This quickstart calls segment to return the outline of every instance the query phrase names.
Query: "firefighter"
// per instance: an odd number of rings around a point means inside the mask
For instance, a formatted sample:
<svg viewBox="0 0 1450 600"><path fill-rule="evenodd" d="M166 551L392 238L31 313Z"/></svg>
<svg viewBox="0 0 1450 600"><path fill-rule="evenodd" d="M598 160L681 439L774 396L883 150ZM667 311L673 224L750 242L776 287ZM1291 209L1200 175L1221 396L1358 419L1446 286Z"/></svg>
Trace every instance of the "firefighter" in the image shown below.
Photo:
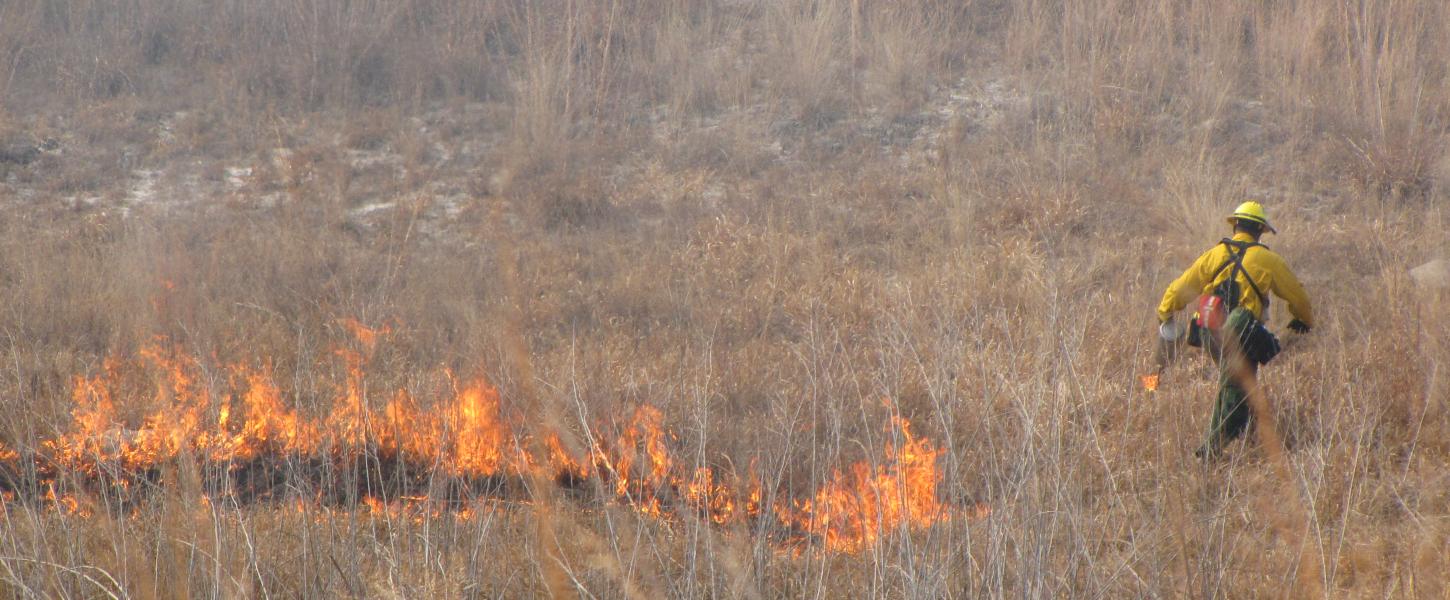
<svg viewBox="0 0 1450 600"><path fill-rule="evenodd" d="M1264 232L1279 233L1270 224L1262 204L1252 201L1242 203L1227 219L1234 233L1201 255L1185 272L1168 286L1158 308L1159 322L1172 325L1174 314L1198 298L1197 311L1189 328L1189 343L1203 346L1219 367L1219 389L1206 442L1194 453L1201 458L1216 458L1226 443L1242 435L1249 424L1251 412L1242 380L1256 376L1258 367L1278 353L1278 341L1264 326L1271 293L1286 301L1292 318L1287 328L1298 334L1308 333L1314 324L1309 296L1281 257L1259 242Z"/></svg>

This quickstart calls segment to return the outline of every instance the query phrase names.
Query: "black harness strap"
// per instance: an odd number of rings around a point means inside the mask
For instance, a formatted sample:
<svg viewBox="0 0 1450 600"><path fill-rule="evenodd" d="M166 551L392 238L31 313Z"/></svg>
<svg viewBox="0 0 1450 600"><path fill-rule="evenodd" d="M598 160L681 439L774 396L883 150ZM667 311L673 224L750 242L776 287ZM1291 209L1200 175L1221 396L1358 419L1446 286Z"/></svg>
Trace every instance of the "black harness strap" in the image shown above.
<svg viewBox="0 0 1450 600"><path fill-rule="evenodd" d="M1224 237L1220 242L1229 247L1229 260L1225 261L1215 272L1210 281L1216 280L1225 268L1231 265L1235 265L1235 271L1229 275L1231 281L1239 274L1242 275L1261 302L1263 310L1267 312L1269 305L1269 298L1265 296L1243 266L1242 259L1250 248L1257 246L1268 248L1257 242L1240 242ZM1240 251L1237 253L1233 252L1236 247ZM1237 304L1237 299L1232 300Z"/></svg>

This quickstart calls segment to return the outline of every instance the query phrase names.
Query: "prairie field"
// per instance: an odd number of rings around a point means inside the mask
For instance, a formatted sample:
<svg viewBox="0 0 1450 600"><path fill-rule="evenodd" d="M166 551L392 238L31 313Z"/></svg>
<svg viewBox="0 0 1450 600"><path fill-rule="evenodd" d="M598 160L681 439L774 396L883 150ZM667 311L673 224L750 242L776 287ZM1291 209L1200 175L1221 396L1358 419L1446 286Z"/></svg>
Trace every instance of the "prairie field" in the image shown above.
<svg viewBox="0 0 1450 600"><path fill-rule="evenodd" d="M1450 317L1450 181L1450 6L1437 0L1290 2L1126 0L394 0L18 0L0 3L0 413L0 597L29 598L860 598L1450 598ZM1283 301L1266 318L1286 349L1258 373L1255 432L1216 461L1200 461L1218 370L1200 350L1178 352L1151 391L1140 380L1161 366L1155 309L1167 284L1230 230L1224 216L1243 200L1261 200L1281 234L1266 236L1310 292L1315 329L1292 335Z"/></svg>

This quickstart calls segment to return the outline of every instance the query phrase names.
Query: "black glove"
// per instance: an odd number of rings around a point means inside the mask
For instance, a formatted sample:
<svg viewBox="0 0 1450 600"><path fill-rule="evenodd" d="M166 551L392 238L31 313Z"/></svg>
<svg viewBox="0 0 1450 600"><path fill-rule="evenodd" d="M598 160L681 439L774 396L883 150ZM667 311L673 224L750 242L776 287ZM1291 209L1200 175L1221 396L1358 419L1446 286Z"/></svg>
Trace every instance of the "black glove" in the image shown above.
<svg viewBox="0 0 1450 600"><path fill-rule="evenodd" d="M1288 328L1295 333L1303 334L1308 333L1311 329L1310 325L1294 318L1288 325Z"/></svg>

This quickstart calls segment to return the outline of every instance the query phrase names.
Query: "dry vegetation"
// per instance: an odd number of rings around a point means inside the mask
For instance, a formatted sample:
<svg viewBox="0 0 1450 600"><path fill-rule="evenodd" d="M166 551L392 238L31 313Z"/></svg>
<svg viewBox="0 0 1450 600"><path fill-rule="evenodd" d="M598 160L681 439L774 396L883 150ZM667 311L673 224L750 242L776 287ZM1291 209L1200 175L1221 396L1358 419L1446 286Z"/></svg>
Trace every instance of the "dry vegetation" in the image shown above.
<svg viewBox="0 0 1450 600"><path fill-rule="evenodd" d="M577 501L532 482L527 506L476 499L481 518L391 518L337 502L304 511L202 498L196 461L185 455L161 467L145 502L118 512L74 478L59 482L94 509L84 517L25 493L2 505L0 595L19 597L522 597L567 589L590 597L1446 597L1450 592L1450 335L1445 291L1416 287L1406 269L1449 252L1450 8L1436 0L1332 2L971 0L252 1L0 2L0 144L56 140L58 148L0 168L0 446L29 456L71 426L71 382L160 338L185 350L218 390L228 387L223 364L268 364L296 410L317 416L344 375L331 349L354 342L338 321L350 317L391 331L371 360L363 400L380 408L391 389L428 387L442 368L497 384L505 410L533 431L556 427L572 439L621 423L641 404L661 410L678 460L741 474L752 462L781 496L807 493L843 464L883 460L883 423L897 411L943 448L940 499L964 511L931 528L905 528L857 554L781 545L769 522L720 527L688 514L646 518L622 503ZM1302 276L1320 321L1261 374L1288 452L1283 473L1257 444L1236 445L1222 464L1195 463L1213 392L1209 365L1198 355L1174 365L1153 395L1134 385L1150 362L1154 306L1166 282L1223 232L1222 213L1245 197L1263 198L1284 235L1267 240ZM130 428L154 406L124 406L119 416ZM20 467L4 475L15 488L37 477Z"/></svg>

